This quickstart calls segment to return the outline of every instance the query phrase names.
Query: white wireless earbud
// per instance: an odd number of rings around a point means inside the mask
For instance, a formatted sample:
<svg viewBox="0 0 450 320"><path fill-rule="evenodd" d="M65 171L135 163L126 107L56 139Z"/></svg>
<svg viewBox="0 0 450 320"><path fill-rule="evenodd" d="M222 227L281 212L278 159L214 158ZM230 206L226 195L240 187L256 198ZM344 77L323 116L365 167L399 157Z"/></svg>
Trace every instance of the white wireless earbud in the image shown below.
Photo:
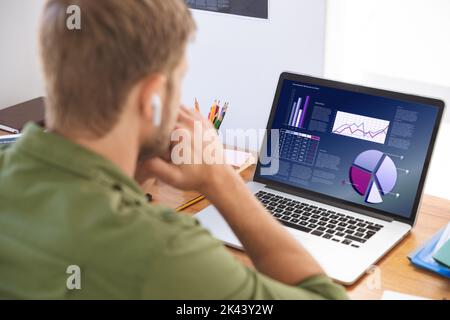
<svg viewBox="0 0 450 320"><path fill-rule="evenodd" d="M160 96L156 95L155 94L152 98L153 116L153 124L155 127L159 127L161 125L162 109L162 102Z"/></svg>

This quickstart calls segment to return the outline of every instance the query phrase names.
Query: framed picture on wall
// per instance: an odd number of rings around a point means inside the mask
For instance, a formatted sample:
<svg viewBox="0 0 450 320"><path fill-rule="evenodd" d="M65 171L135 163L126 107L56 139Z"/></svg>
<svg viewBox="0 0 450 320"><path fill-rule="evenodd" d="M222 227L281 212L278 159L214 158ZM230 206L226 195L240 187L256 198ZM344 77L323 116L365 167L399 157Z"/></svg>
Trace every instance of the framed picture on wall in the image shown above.
<svg viewBox="0 0 450 320"><path fill-rule="evenodd" d="M188 6L192 8L192 9L210 11L220 13L244 16L249 17L264 19L269 19L269 0L186 0Z"/></svg>

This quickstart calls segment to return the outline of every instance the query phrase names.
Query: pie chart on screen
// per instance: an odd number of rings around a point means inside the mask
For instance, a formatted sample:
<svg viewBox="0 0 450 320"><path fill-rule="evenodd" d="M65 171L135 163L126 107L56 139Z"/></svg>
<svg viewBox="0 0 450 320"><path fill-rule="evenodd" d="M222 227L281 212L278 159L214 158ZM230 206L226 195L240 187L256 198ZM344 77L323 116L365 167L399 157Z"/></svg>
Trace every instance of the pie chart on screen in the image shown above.
<svg viewBox="0 0 450 320"><path fill-rule="evenodd" d="M383 196L391 192L395 186L397 179L397 169L392 159L388 155L376 150L370 150L364 152L357 156L350 170L350 180L356 192L365 198L365 202L373 204L383 203Z"/></svg>

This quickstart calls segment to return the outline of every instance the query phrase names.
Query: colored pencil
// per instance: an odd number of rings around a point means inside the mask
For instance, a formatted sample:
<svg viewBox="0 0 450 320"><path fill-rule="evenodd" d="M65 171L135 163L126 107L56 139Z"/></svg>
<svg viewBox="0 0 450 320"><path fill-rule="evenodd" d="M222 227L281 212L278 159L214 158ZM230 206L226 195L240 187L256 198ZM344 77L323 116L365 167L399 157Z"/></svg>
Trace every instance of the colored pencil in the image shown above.
<svg viewBox="0 0 450 320"><path fill-rule="evenodd" d="M176 208L177 213L178 212L182 212L181 211L186 209L200 202L206 198L205 196L201 195L197 197L182 205Z"/></svg>

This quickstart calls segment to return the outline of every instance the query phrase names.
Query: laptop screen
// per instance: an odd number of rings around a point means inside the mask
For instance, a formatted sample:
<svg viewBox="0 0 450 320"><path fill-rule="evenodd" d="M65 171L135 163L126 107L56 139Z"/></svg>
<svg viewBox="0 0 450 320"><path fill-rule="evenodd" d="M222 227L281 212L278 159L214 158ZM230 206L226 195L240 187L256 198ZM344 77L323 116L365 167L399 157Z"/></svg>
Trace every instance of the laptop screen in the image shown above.
<svg viewBox="0 0 450 320"><path fill-rule="evenodd" d="M314 84L309 81L281 79L268 129L278 129L271 131L268 147L262 150L262 154L267 154L270 164L260 159L256 177L299 189L371 209L383 214L387 213L408 219L412 216L415 204L423 185L424 167L427 167L429 148L433 145L437 121L441 115L440 107L408 99L406 95L387 93L380 90L366 93L372 89L348 85L345 89L330 85ZM278 160L277 170L273 171L269 170L265 173L263 169L273 165L273 160ZM324 80L315 83L328 83ZM273 140L276 131L277 140ZM273 145L278 142L278 148ZM276 149L280 152L271 152Z"/></svg>

